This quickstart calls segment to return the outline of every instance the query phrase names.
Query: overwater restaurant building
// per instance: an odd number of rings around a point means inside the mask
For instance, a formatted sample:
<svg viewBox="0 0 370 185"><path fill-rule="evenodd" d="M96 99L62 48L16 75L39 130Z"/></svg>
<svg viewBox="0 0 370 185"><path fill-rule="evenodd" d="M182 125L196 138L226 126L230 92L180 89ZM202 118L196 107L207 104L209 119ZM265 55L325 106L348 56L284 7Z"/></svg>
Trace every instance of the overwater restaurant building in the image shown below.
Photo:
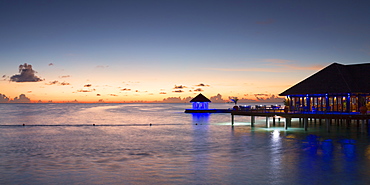
<svg viewBox="0 0 370 185"><path fill-rule="evenodd" d="M370 63L349 65L345 65L334 63L293 86L280 94L280 96L286 96L286 103L291 111L312 111L335 112L359 112L360 107L363 106L370 102Z"/></svg>

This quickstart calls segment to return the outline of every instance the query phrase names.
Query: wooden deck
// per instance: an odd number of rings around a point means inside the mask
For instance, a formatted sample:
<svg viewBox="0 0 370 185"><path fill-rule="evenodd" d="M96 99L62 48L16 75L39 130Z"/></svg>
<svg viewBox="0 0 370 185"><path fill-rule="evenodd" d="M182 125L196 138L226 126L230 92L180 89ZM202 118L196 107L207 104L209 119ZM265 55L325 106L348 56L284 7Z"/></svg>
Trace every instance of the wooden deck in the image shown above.
<svg viewBox="0 0 370 185"><path fill-rule="evenodd" d="M230 113L233 111L230 109L203 109L205 110L197 109L187 109L186 108L185 113Z"/></svg>
<svg viewBox="0 0 370 185"><path fill-rule="evenodd" d="M235 110L231 111L231 115L252 116L271 117L276 116L280 116L286 118L307 118L328 119L361 119L359 120L366 119L370 119L370 114L361 114L357 112L346 113L344 112L322 112L318 111L312 112L313 111L308 112L300 111L291 111L287 113L285 113L283 109L250 109L252 110L241 111L237 111Z"/></svg>
<svg viewBox="0 0 370 185"><path fill-rule="evenodd" d="M234 116L251 116L251 127L254 127L255 121L255 117L266 117L266 127L270 127L270 118L272 118L274 124L275 122L275 118L279 117L280 118L285 118L284 126L286 130L291 126L291 122L292 118L300 118L303 122L304 128L307 132L308 128L308 119L317 119L321 122L325 122L326 126L328 132L330 132L330 126L333 119L334 122L345 121L349 126L352 120L357 120L357 124L361 122L361 130L365 132L365 125L370 123L370 114L361 114L358 112L344 113L346 112L322 112L314 111L316 112L293 111L285 113L283 109L252 109L248 110L235 110L231 111L231 122L234 126Z"/></svg>

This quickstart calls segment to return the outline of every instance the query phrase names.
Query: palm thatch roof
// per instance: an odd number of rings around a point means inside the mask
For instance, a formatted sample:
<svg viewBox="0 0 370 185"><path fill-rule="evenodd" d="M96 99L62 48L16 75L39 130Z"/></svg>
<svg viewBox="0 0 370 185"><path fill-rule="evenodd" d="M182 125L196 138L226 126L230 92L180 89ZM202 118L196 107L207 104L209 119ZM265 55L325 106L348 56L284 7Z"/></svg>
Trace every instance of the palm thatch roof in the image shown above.
<svg viewBox="0 0 370 185"><path fill-rule="evenodd" d="M191 102L212 102L202 94L201 93L199 94L190 101Z"/></svg>
<svg viewBox="0 0 370 185"><path fill-rule="evenodd" d="M281 96L293 95L312 94L331 94L354 93L370 93L370 63L347 65L334 63L316 73L295 85L278 95Z"/></svg>

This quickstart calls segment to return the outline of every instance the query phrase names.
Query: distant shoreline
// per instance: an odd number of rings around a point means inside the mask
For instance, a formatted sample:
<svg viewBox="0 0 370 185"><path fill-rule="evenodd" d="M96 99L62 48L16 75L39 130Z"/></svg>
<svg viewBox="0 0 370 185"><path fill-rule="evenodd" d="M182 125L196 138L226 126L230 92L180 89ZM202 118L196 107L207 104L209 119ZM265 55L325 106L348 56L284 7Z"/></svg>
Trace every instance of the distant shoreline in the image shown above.
<svg viewBox="0 0 370 185"><path fill-rule="evenodd" d="M0 102L0 104L192 104L189 102L103 102L105 103L101 102L44 102L46 103L40 102L18 102L12 103L8 102L4 103L5 102ZM238 103L238 105L253 104L281 104L284 102L259 102L255 101L257 102L242 102ZM232 102L226 102L224 103L211 103L214 104L235 104Z"/></svg>

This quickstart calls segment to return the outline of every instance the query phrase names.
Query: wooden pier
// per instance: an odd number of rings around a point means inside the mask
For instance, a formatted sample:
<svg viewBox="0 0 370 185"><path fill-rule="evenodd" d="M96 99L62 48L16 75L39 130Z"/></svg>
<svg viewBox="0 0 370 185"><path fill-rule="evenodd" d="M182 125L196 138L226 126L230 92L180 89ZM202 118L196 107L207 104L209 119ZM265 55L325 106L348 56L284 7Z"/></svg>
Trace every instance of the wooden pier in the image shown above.
<svg viewBox="0 0 370 185"><path fill-rule="evenodd" d="M235 116L251 116L251 127L254 127L256 117L266 117L266 127L270 127L270 119L272 119L273 125L275 125L276 119L285 118L284 127L287 130L290 125L291 127L291 122L292 118L299 118L301 123L303 121L304 128L307 132L308 128L308 119L316 121L317 119L320 123L325 122L327 131L330 132L330 126L333 121L337 123L342 122L346 123L348 125L352 124L352 120L356 120L359 124L361 121L361 127L364 131L365 125L370 123L370 114L361 114L357 112L346 113L340 112L315 112L311 111L311 112L296 111L286 112L282 109L251 109L244 111L239 110L235 110L231 111L231 124L234 125Z"/></svg>
<svg viewBox="0 0 370 185"><path fill-rule="evenodd" d="M230 113L233 111L230 109L187 109L186 108L185 113Z"/></svg>

